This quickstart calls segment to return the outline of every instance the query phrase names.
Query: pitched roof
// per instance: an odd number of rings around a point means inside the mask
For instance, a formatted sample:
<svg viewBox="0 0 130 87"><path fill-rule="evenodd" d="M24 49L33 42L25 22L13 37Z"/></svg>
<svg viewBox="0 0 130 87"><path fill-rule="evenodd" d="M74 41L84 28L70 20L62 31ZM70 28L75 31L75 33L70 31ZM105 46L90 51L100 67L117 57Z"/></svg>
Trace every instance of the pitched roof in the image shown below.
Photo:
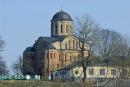
<svg viewBox="0 0 130 87"><path fill-rule="evenodd" d="M38 41L42 41L51 42L61 41L65 39L65 36L59 36L61 37L56 36L58 37L40 37L39 36Z"/></svg>

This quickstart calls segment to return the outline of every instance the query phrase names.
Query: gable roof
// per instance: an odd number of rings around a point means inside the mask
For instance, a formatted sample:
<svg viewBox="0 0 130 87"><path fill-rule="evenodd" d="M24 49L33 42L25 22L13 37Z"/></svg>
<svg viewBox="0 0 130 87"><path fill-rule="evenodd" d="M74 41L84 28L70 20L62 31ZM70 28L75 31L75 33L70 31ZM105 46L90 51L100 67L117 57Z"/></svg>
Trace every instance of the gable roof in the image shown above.
<svg viewBox="0 0 130 87"><path fill-rule="evenodd" d="M40 37L39 36L38 41L40 41L53 42L59 41L63 41L66 37L65 36L61 36L59 37Z"/></svg>

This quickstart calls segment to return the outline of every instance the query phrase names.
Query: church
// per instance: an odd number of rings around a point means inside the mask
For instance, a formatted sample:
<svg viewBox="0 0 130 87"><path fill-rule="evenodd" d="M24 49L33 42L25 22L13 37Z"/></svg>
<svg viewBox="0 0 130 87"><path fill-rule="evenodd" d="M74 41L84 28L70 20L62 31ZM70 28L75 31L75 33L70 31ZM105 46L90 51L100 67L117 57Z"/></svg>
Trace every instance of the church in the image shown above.
<svg viewBox="0 0 130 87"><path fill-rule="evenodd" d="M80 49L79 46L79 42L78 38L75 37L74 33L73 24L73 20L69 14L61 10L62 11L57 12L52 18L51 23L51 36L49 37L42 37L40 36L31 47L27 47L23 53L23 74L25 75L29 74L30 75L36 75L47 76L51 74L51 70L52 71L59 69L60 69L79 60L80 59L79 54ZM85 49L88 50L90 50L90 45L87 44ZM85 55L87 56L89 55L88 51L85 51Z"/></svg>

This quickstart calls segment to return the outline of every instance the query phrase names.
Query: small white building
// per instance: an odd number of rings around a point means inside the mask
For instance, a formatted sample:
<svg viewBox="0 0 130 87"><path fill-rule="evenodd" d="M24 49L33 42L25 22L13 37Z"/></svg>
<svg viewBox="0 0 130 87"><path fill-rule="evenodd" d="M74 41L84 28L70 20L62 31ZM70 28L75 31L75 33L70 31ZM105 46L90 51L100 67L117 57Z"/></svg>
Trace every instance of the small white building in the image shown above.
<svg viewBox="0 0 130 87"><path fill-rule="evenodd" d="M101 79L112 78L118 78L120 75L119 69L113 66L93 66L91 67L87 67L86 72L87 77L86 75L86 77L90 79L98 79L103 78ZM57 80L71 80L82 79L84 75L83 74L83 68L81 67L73 67L75 68L67 69L60 69L52 72L52 79Z"/></svg>
<svg viewBox="0 0 130 87"><path fill-rule="evenodd" d="M54 71L52 73L52 78L50 79L57 80L72 80L73 76L73 73L71 69L62 69Z"/></svg>

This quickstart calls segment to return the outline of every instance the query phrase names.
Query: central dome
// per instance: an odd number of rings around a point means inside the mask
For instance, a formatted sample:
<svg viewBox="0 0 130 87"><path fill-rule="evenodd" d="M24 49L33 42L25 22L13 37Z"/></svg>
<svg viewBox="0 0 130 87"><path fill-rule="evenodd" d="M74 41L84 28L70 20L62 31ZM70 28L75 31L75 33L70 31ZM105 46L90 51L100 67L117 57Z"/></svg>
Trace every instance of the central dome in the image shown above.
<svg viewBox="0 0 130 87"><path fill-rule="evenodd" d="M61 12L58 12L53 16L52 21L73 21L70 15L67 13L63 11L59 11Z"/></svg>

